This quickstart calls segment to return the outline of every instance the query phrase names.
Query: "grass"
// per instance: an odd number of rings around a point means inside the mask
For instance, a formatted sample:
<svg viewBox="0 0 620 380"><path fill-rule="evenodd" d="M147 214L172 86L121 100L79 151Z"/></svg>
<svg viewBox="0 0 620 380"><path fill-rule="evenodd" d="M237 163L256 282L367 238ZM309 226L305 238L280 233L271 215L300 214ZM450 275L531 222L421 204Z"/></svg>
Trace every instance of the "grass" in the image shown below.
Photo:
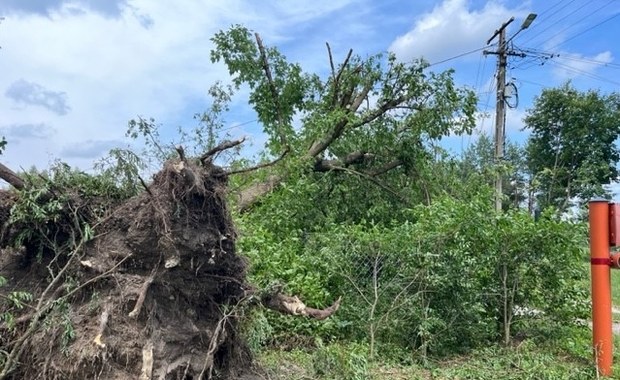
<svg viewBox="0 0 620 380"><path fill-rule="evenodd" d="M613 320L616 322L620 322L620 269L611 269L611 287L612 305L618 312L613 312ZM588 275L584 276L583 286L587 288L590 293L590 263L584 263L584 272Z"/></svg>
<svg viewBox="0 0 620 380"><path fill-rule="evenodd" d="M258 363L266 371L266 378L274 380L326 380L330 379L353 380L377 380L382 379L411 380L502 379L513 380L532 379L582 380L598 378L592 361L591 330L586 326L559 326L555 325L511 346L493 345L475 350L465 355L431 359L422 365L411 358L408 363L389 361L378 359L374 361L368 360L366 346L355 343L341 343L331 344L311 349L296 349L288 351L274 349L259 351L257 358ZM620 270L611 270L612 304L620 310ZM620 374L620 335L614 339L614 374ZM590 290L590 263L584 263L583 287ZM616 313L613 320L620 321L620 313Z"/></svg>
<svg viewBox="0 0 620 380"><path fill-rule="evenodd" d="M616 308L620 309L620 269L612 269L611 272L611 277L612 299L612 303Z"/></svg>
<svg viewBox="0 0 620 380"><path fill-rule="evenodd" d="M588 328L566 328L568 335L554 344L538 342L534 339L524 341L514 346L506 347L495 345L473 351L469 354L430 361L426 365L416 364L406 365L379 360L373 361L361 360L350 352L357 351L359 346L355 344L336 344L313 350L304 350L298 349L291 351L271 350L260 353L257 359L266 372L266 378L274 380L307 380L311 379L324 380L332 379L351 380L378 380L382 379L411 380L502 379L510 380L539 379L575 380L596 379L596 373L590 358L590 334ZM620 369L616 368L615 373Z"/></svg>

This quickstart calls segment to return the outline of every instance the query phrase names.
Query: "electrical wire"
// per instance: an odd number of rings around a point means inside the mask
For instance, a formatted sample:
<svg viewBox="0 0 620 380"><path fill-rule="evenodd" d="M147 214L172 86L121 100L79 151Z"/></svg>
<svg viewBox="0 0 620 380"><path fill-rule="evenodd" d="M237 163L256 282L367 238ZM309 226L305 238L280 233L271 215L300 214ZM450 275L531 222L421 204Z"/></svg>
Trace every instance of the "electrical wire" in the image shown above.
<svg viewBox="0 0 620 380"><path fill-rule="evenodd" d="M546 88L550 86L548 85L542 84L537 82L524 79L518 78L514 78L516 81L530 84L542 87L542 88Z"/></svg>
<svg viewBox="0 0 620 380"><path fill-rule="evenodd" d="M539 13L537 19L539 20L527 29L524 30L520 37L530 34L532 30L538 30L541 25L545 25L547 20L550 20L554 18L554 16L559 15L561 11L567 7L576 0L565 1L563 0L560 0L552 6L543 11ZM548 17L541 17L547 13L560 4L563 4L563 6L556 10L553 14ZM537 33L535 36L527 40L528 41L540 36L540 33Z"/></svg>
<svg viewBox="0 0 620 380"><path fill-rule="evenodd" d="M607 62L588 58L582 57L576 57L572 55L562 54L557 56L557 58L561 59L565 59L578 62L589 63L611 68L618 69L620 69L620 64L618 64L611 62Z"/></svg>
<svg viewBox="0 0 620 380"><path fill-rule="evenodd" d="M470 51L459 54L446 59L429 64L428 67L434 66L440 64L459 58L481 51L485 49L485 47L481 47Z"/></svg>
<svg viewBox="0 0 620 380"><path fill-rule="evenodd" d="M556 25L560 22L566 19L570 16L574 14L583 8L591 4L588 4L590 3L584 2L585 3L581 6L573 10L573 11L558 19L554 22L549 25L544 29L540 31L538 31L537 35L536 35L525 41L521 42L522 44L526 44L534 39L538 37L543 33Z"/></svg>
<svg viewBox="0 0 620 380"><path fill-rule="evenodd" d="M620 69L620 64L615 63L606 61L603 61L585 57L581 57L574 54L570 54L554 53L546 51L534 49L523 49L522 51L527 54L534 55L546 55L553 58L561 59L565 59L578 62L588 63L595 64L609 68Z"/></svg>
<svg viewBox="0 0 620 380"><path fill-rule="evenodd" d="M609 0L608 2L582 17L577 21L571 24L565 28L556 33L550 37L534 46L536 48L541 46L557 37L562 35L563 33L577 25L582 21L590 17L598 12L604 8L615 2L617 0ZM549 50L553 50L557 47L565 43L570 40L571 40L584 33L598 26L603 23L599 23L583 31L566 40L561 43L557 44ZM612 18L610 18L603 22L605 22Z"/></svg>
<svg viewBox="0 0 620 380"><path fill-rule="evenodd" d="M620 86L620 82L617 82L609 79L578 68L555 61L551 61L551 63L564 69L570 72L596 80L610 84L617 85L615 86Z"/></svg>
<svg viewBox="0 0 620 380"><path fill-rule="evenodd" d="M612 16L611 16L604 20L586 29L575 35L552 47L550 50L552 50L560 46L565 44L570 41L578 37L591 30L596 28L605 23L619 16L620 16L620 12L619 12Z"/></svg>

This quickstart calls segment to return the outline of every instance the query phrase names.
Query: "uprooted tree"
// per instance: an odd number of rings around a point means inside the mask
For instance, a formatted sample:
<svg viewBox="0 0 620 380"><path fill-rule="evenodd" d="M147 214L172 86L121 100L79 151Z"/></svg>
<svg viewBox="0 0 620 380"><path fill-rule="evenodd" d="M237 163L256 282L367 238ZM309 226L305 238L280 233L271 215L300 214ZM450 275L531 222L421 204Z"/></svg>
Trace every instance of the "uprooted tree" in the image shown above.
<svg viewBox="0 0 620 380"><path fill-rule="evenodd" d="M226 63L235 86L247 85L250 89L250 101L268 137L267 152L278 159L249 169L224 170L213 164L213 156L239 142L226 142L197 157L188 157L179 146L177 158L168 160L149 183L136 176L133 180L142 186L141 192L124 193L111 181L70 171L62 165L47 177L32 174L24 179L1 165L0 176L15 188L0 194L0 220L2 227L0 278L7 279L2 289L1 359L0 379L11 378L225 378L241 376L251 358L237 330L237 319L245 307L258 303L284 313L322 319L337 311L340 300L324 310L307 307L299 299L276 291L259 291L246 282L246 261L234 251L236 234L225 200L228 176L259 168L260 175L251 176L236 198L239 211L248 211L264 196L302 171L320 174L343 173L367 181L381 191L402 201L402 195L392 189L385 176L396 172L409 175L426 152L425 142L448 134L468 131L473 124L474 98L471 92L455 88L449 72L436 75L426 71L424 62L406 64L377 56L362 59L349 52L341 65L336 66L328 44L328 55L331 72L327 78L303 73L299 65L288 63L276 49L265 47L258 36L239 26L215 35L212 59ZM293 118L301 115L302 128L294 128Z"/></svg>
<svg viewBox="0 0 620 380"><path fill-rule="evenodd" d="M297 298L278 293L258 292L245 281L245 260L235 253L235 231L225 203L227 173L211 163L209 154L197 160L188 160L180 153L180 158L168 161L142 193L125 200L114 200L114 193L98 194L91 191L102 187L85 184L73 187L62 179L79 176L59 168L51 178L41 178L45 185L35 187L3 168L4 177L22 192L2 192L1 204L4 229L1 273L7 281L3 312L13 314L0 325L4 354L0 378L90 378L94 375L104 378L204 378L238 376L249 362L248 352L236 329L238 315L242 307L257 302L280 312L323 319L337 310L339 301L323 311L307 307ZM26 290L34 297L23 297Z"/></svg>

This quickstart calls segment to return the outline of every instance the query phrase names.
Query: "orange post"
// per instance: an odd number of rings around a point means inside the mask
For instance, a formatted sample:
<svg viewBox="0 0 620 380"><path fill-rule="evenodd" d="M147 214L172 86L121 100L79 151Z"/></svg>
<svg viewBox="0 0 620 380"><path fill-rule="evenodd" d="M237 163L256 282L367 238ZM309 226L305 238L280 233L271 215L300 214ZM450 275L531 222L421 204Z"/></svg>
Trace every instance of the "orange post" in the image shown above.
<svg viewBox="0 0 620 380"><path fill-rule="evenodd" d="M589 206L591 269L592 312L593 334L593 346L596 363L599 373L604 376L611 376L613 336L612 331L610 266L609 203L605 200L591 200Z"/></svg>

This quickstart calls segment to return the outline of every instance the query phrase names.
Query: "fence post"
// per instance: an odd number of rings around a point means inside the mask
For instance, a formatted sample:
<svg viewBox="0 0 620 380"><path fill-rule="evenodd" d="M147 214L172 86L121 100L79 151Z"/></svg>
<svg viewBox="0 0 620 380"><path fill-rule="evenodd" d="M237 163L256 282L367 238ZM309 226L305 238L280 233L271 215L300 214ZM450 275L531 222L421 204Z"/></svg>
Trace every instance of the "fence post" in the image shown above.
<svg viewBox="0 0 620 380"><path fill-rule="evenodd" d="M593 346L596 365L599 373L604 376L611 376L613 339L612 330L611 295L610 270L610 244L609 217L609 204L607 200L601 199L594 199L589 202L590 243L591 263L592 320L593 326Z"/></svg>

